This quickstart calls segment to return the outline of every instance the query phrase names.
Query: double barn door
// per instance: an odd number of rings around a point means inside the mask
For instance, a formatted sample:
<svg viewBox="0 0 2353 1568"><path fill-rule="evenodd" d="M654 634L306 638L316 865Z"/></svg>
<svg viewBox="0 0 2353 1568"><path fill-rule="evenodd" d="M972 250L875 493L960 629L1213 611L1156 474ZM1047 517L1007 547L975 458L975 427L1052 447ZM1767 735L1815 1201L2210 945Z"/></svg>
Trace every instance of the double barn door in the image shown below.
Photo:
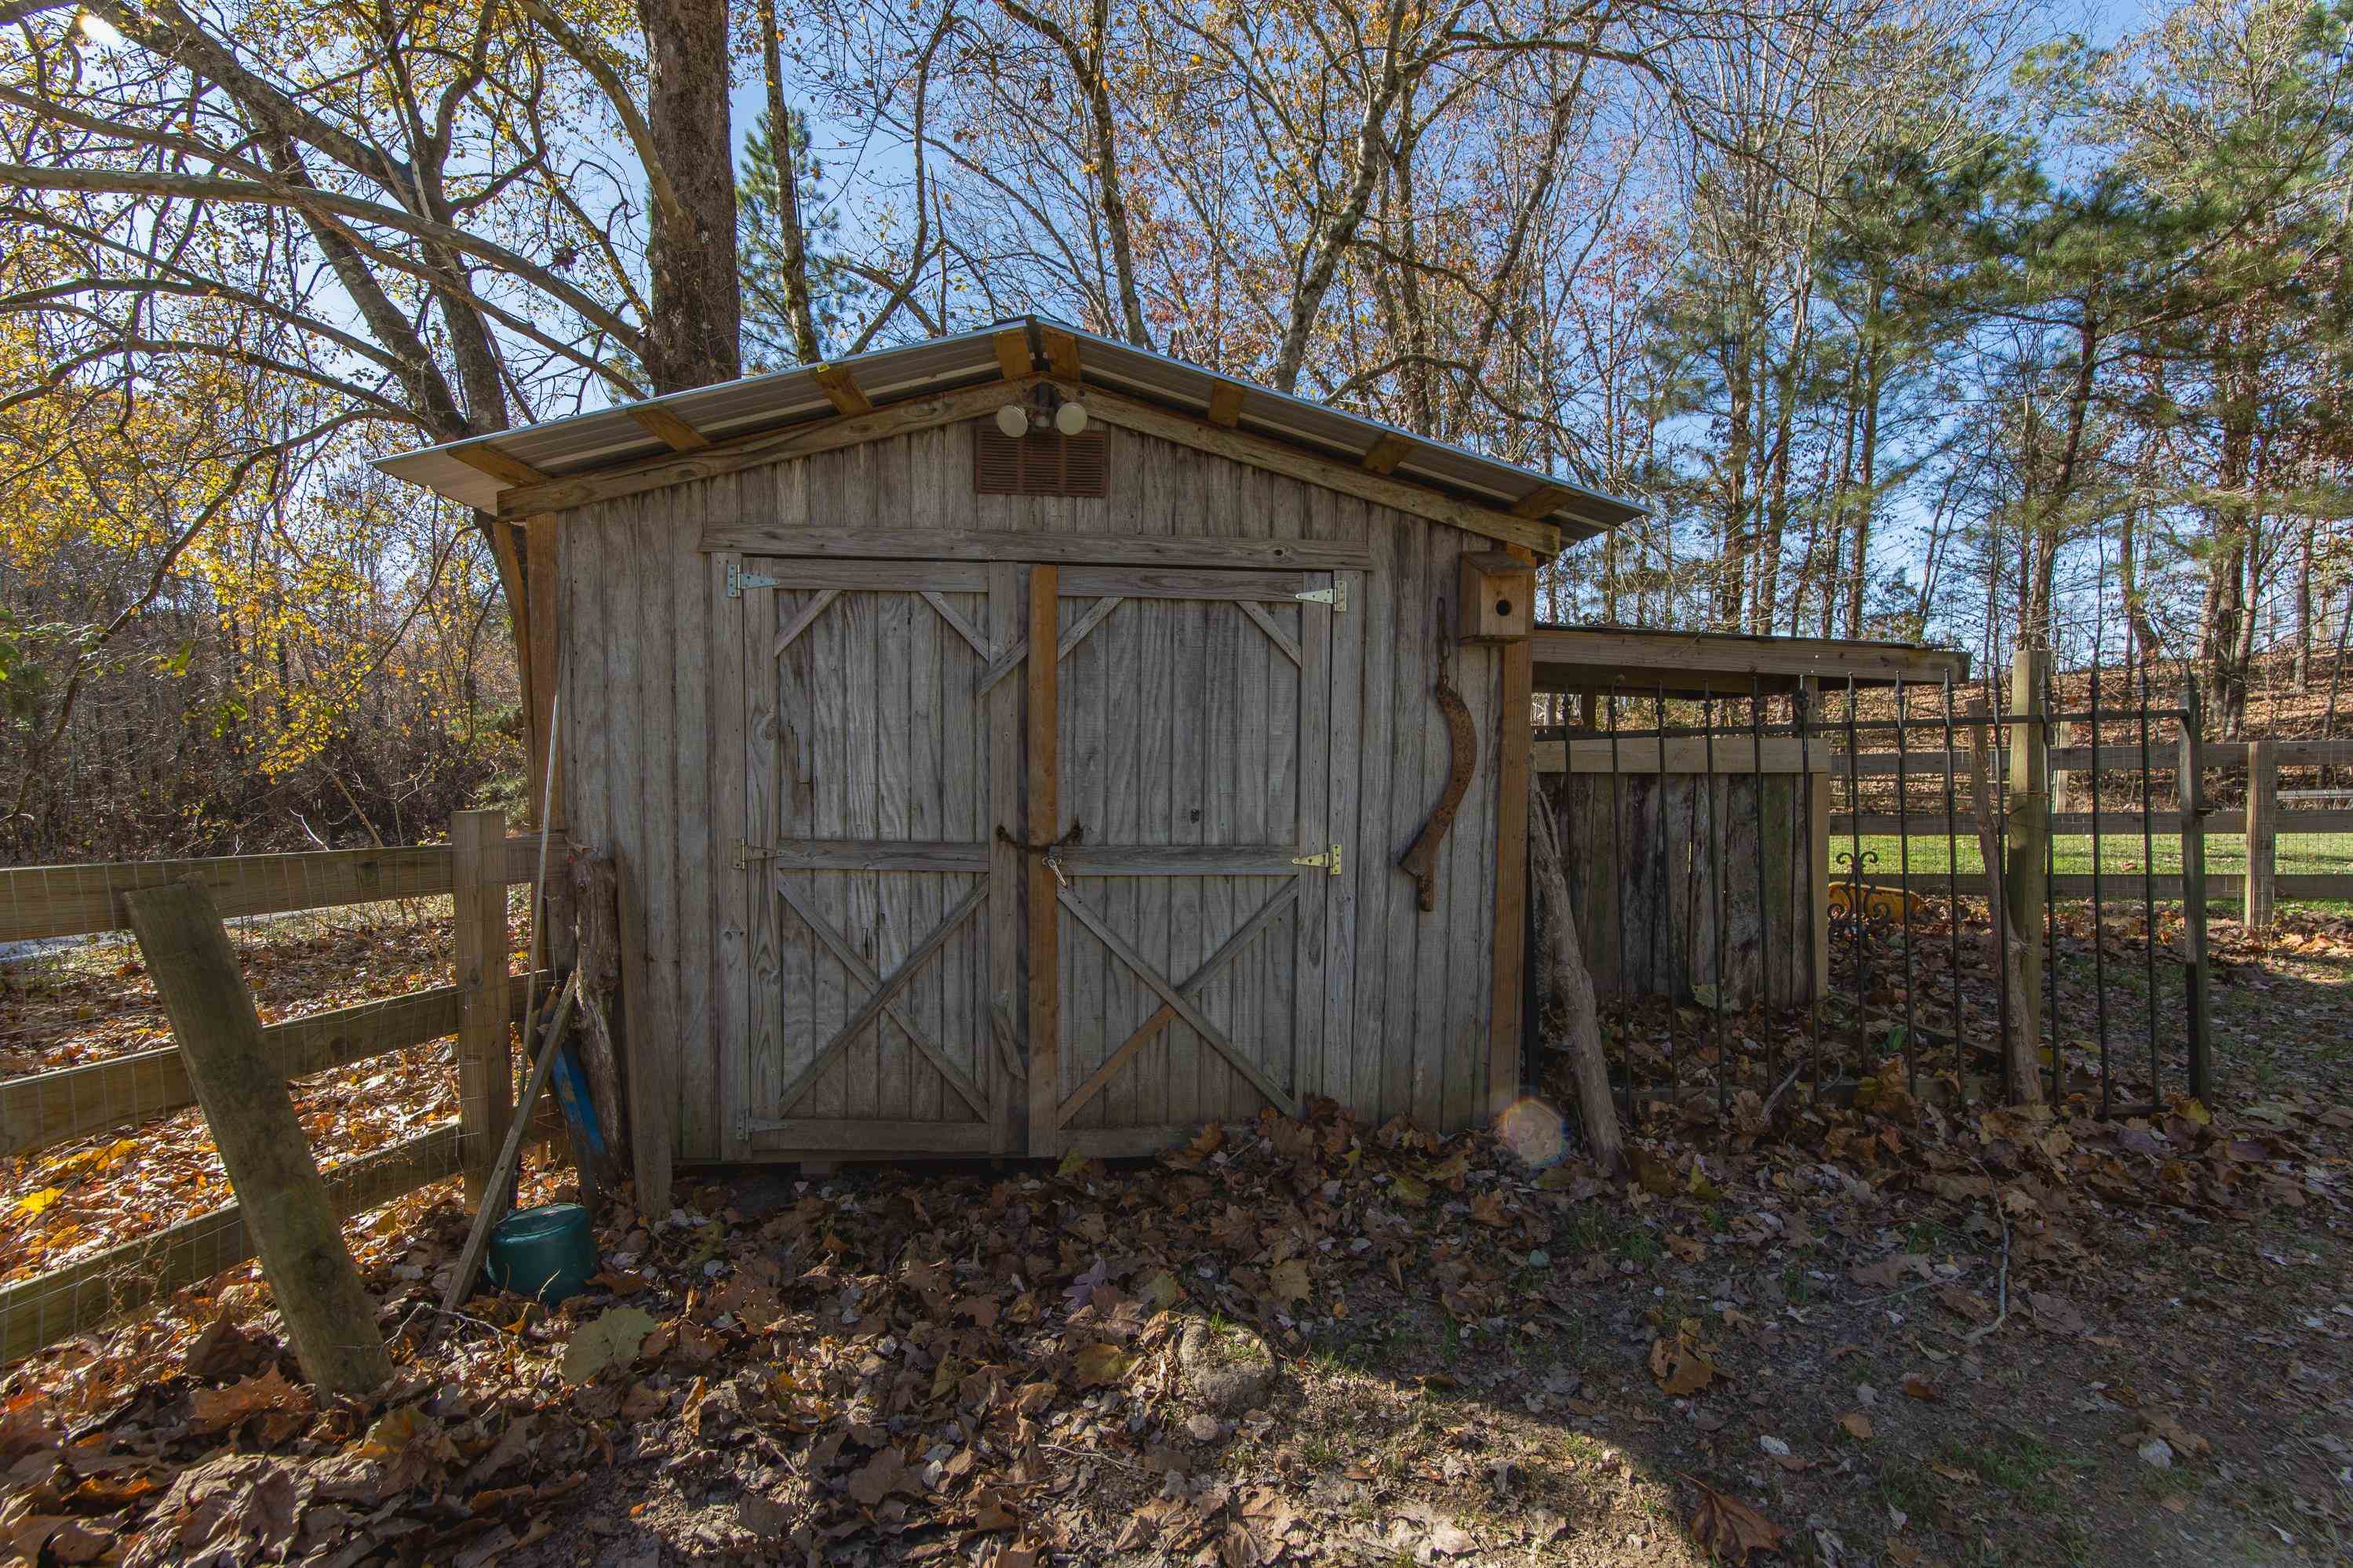
<svg viewBox="0 0 2353 1568"><path fill-rule="evenodd" d="M1319 1039L1324 908L1345 858L1326 823L1334 576L1323 573L746 558L740 564L745 647L744 1003L730 1089L741 1152L1145 1152L1208 1121L1247 1118L1269 1104L1292 1113Z"/></svg>

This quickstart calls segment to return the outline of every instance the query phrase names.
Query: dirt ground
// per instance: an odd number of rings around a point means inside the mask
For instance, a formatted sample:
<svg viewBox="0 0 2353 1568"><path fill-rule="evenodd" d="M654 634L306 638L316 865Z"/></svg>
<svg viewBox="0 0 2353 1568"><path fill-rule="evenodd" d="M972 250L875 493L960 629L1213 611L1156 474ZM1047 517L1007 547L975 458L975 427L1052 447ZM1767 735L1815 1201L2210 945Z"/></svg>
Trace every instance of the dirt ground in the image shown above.
<svg viewBox="0 0 2353 1568"><path fill-rule="evenodd" d="M2218 924L2218 1110L2180 1100L2148 1120L1938 1108L1891 1065L1845 1103L1791 1096L1750 1133L1650 1121L1633 1180L1605 1183L1575 1158L1546 1106L1526 1101L1495 1133L1440 1142L1406 1125L1356 1126L1335 1112L1225 1128L1155 1163L734 1172L682 1182L670 1215L611 1215L594 1289L554 1311L481 1296L453 1320L432 1309L463 1226L448 1193L422 1194L358 1226L353 1237L403 1377L366 1407L313 1405L249 1269L179 1296L164 1313L47 1352L0 1383L0 1534L27 1563L1456 1563L2199 1564L2353 1562L2353 1271L2347 1203L2353 1143L2353 939L2343 921L2302 916L2260 944ZM561 1175L540 1171L526 1197L555 1195Z"/></svg>

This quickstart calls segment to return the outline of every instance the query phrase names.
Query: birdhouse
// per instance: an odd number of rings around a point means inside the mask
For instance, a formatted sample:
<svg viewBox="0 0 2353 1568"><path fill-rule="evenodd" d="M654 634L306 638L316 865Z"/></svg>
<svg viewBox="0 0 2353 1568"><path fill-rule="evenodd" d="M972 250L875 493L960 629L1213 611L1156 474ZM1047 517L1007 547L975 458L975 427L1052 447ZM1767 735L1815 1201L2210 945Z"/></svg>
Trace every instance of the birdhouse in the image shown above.
<svg viewBox="0 0 2353 1568"><path fill-rule="evenodd" d="M1521 641L1532 633L1535 566L1506 552L1472 552L1460 556L1458 611L1464 643L1496 644Z"/></svg>

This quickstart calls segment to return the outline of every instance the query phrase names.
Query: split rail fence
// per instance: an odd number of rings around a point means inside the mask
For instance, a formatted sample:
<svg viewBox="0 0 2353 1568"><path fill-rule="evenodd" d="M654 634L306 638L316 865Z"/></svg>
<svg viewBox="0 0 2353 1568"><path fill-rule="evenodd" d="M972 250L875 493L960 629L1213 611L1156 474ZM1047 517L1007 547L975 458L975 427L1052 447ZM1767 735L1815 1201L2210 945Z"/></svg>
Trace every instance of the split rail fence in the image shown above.
<svg viewBox="0 0 2353 1568"><path fill-rule="evenodd" d="M224 920L448 895L454 914L454 984L280 1021L262 1031L290 1081L454 1036L460 1114L392 1144L323 1170L338 1215L346 1219L433 1182L465 1173L469 1206L479 1201L512 1111L512 1026L522 1020L530 996L548 994L547 976L509 973L508 886L534 880L543 847L539 837L507 837L501 813L468 811L454 816L449 844L390 848L0 869L0 944L128 931L124 893L193 879L204 884ZM241 1209L232 1203L41 1274L0 1284L0 1366L158 1300L256 1256ZM0 1156L18 1157L72 1140L144 1122L197 1103L185 1063L178 1046L0 1081Z"/></svg>
<svg viewBox="0 0 2353 1568"><path fill-rule="evenodd" d="M2353 795L2344 791L2282 791L2280 769L2353 767L2353 740L2263 740L2200 743L2197 765L2208 779L2244 771L2244 804L2183 814L2177 804L2155 810L2051 811L2044 832L2052 840L2113 834L2128 842L2141 840L2145 825L2159 840L2243 837L2244 868L2239 878L2205 877L2209 899L2234 890L2244 920L2255 928L2268 925L2280 900L2353 900L2353 872L2279 872L2283 838L2353 834L2353 808L2303 805L2297 796ZM1834 755L1828 770L1834 782L1904 778L1934 787L1949 769L1965 777L1970 765L1967 752L1873 751ZM2066 774L2142 773L2147 762L2136 741L2099 745L2048 745L2043 753L2055 805ZM1923 838L1943 843L1949 831L1943 813L1914 809L1904 812L1831 812L1827 826L1831 838ZM2052 895L2073 900L2094 896L2094 878L2089 873L2064 873L2052 876ZM2161 900L2183 897L2184 877L2175 872L2152 876L2149 890ZM2179 747L2179 731L2163 737L2154 763L2160 768L2171 765ZM1944 872L1913 870L1908 880L1942 892ZM1872 879L1892 883L1907 880L1903 868L1886 866L1883 854ZM1986 880L1982 870L1961 876L1965 889L1982 896ZM1966 816L1951 826L1966 840L1973 826Z"/></svg>

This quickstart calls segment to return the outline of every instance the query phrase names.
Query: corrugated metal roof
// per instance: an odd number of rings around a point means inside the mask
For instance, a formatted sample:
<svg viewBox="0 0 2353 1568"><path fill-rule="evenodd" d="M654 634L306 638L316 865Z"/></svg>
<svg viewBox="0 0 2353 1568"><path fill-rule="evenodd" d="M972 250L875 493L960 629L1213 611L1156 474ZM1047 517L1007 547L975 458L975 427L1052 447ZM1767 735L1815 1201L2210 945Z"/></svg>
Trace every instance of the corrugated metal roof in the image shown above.
<svg viewBox="0 0 2353 1568"><path fill-rule="evenodd" d="M1392 475L1506 510L1550 487L1563 494L1542 516L1574 540L1643 515L1643 507L1567 480L1431 441L1369 418L1280 393L1057 322L1026 316L967 333L879 350L838 363L877 405L998 378L996 335L1012 326L1025 329L1036 351L1041 327L1068 332L1080 343L1080 380L1192 414L1204 414L1221 387L1244 391L1240 428L1354 463L1385 437L1403 437L1411 447ZM460 458L459 453L489 447L552 478L565 478L670 455L671 449L633 417L628 408L659 407L714 441L835 416L835 409L810 367L795 368L385 458L375 464L382 471L472 507L494 510L502 482Z"/></svg>

